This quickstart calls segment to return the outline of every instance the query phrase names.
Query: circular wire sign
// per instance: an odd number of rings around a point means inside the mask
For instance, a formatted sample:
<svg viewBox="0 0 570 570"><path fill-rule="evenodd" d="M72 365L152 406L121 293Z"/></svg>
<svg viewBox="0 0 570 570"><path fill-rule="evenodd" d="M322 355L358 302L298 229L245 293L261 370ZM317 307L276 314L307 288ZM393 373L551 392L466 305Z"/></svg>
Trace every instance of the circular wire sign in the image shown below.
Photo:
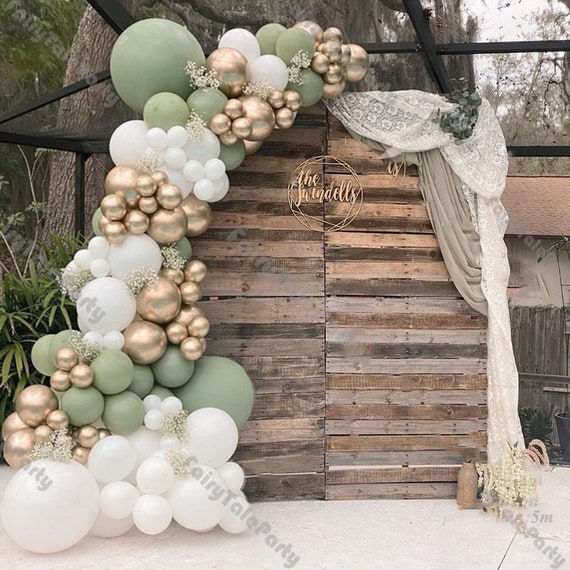
<svg viewBox="0 0 570 570"><path fill-rule="evenodd" d="M309 229L322 232L338 231L348 226L357 217L363 202L363 190L362 185L355 171L347 162L333 156L323 155L310 158L298 165L291 177L288 187L288 201L291 210L300 223ZM328 173L331 169L334 173Z"/></svg>

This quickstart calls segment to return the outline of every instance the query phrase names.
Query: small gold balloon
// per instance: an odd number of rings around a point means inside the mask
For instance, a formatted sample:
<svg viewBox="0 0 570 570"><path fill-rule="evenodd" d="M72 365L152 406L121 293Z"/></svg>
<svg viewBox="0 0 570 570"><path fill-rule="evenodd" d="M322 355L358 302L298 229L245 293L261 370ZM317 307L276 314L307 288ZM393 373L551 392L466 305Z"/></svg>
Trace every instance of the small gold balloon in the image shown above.
<svg viewBox="0 0 570 570"><path fill-rule="evenodd" d="M327 72L329 68L330 62L327 56L322 53L316 52L313 57L311 61L311 69L315 72L319 74L323 74Z"/></svg>
<svg viewBox="0 0 570 570"><path fill-rule="evenodd" d="M137 295L136 304L138 314L142 316L145 320L157 323L165 323L170 321L175 318L179 311L181 306L181 294L176 284L171 280L166 277L159 277L155 284L143 287Z"/></svg>
<svg viewBox="0 0 570 570"><path fill-rule="evenodd" d="M351 50L349 45L344 43L341 47L341 63L346 66L350 60L351 58Z"/></svg>
<svg viewBox="0 0 570 570"><path fill-rule="evenodd" d="M245 139L251 135L253 126L251 120L245 117L241 117L236 119L232 122L231 132L235 135L240 139Z"/></svg>
<svg viewBox="0 0 570 570"><path fill-rule="evenodd" d="M301 95L297 92L293 90L289 90L284 92L285 102L285 106L294 112L299 110L301 106L302 102Z"/></svg>
<svg viewBox="0 0 570 570"><path fill-rule="evenodd" d="M276 125L281 129L287 129L291 127L294 123L295 118L295 114L290 108L284 107L276 111Z"/></svg>
<svg viewBox="0 0 570 570"><path fill-rule="evenodd" d="M175 322L183 324L187 328L195 318L199 316L204 316L204 314L197 306L193 305L183 305L179 313L175 318Z"/></svg>
<svg viewBox="0 0 570 570"><path fill-rule="evenodd" d="M21 429L24 429L28 427L26 423L23 422L16 412L12 412L5 420L2 426L2 439L5 440L13 433Z"/></svg>
<svg viewBox="0 0 570 570"><path fill-rule="evenodd" d="M157 188L164 184L170 183L167 175L164 171L156 170L158 171L153 171L150 176L156 184Z"/></svg>
<svg viewBox="0 0 570 570"><path fill-rule="evenodd" d="M185 213L181 206L173 209L168 209L159 208L151 217L149 227L147 232L154 240L160 244L170 244L179 241L185 234L187 230L187 218Z"/></svg>
<svg viewBox="0 0 570 570"><path fill-rule="evenodd" d="M34 430L28 426L27 428L21 429L11 434L6 440L4 444L4 458L9 465L17 470L30 461L28 455L31 451L35 443L34 436Z"/></svg>
<svg viewBox="0 0 570 570"><path fill-rule="evenodd" d="M53 431L50 427L44 424L37 427L34 431L34 441L37 443L45 442L49 441Z"/></svg>
<svg viewBox="0 0 570 570"><path fill-rule="evenodd" d="M148 197L141 197L138 203L138 206L141 211L146 214L151 214L157 211L159 206L157 200L153 195Z"/></svg>
<svg viewBox="0 0 570 570"><path fill-rule="evenodd" d="M111 433L109 430L102 428L101 427L98 431L99 435L99 440L103 439L111 435Z"/></svg>
<svg viewBox="0 0 570 570"><path fill-rule="evenodd" d="M332 84L336 84L340 82L344 79L344 69L338 61L337 63L332 63L329 68L327 72L323 74L323 78L325 83Z"/></svg>
<svg viewBox="0 0 570 570"><path fill-rule="evenodd" d="M219 89L228 97L238 97L242 92L243 87L249 80L249 66L246 58L238 51L232 48L220 48L213 51L208 57L206 61L206 67L208 71L214 71L218 80L221 82Z"/></svg>
<svg viewBox="0 0 570 570"><path fill-rule="evenodd" d="M249 95L251 96L244 96L240 98L244 108L243 116L251 121L252 125L252 132L247 138L248 140L257 141L266 139L273 131L275 124L275 116L271 105L258 97Z"/></svg>
<svg viewBox="0 0 570 570"><path fill-rule="evenodd" d="M184 276L186 281L191 281L199 283L204 279L207 273L207 268L206 264L202 261L197 259L192 259L186 264L184 271Z"/></svg>
<svg viewBox="0 0 570 570"><path fill-rule="evenodd" d="M173 281L176 285L180 285L185 280L184 271L180 269L168 268L164 268L160 271L160 275Z"/></svg>
<svg viewBox="0 0 570 570"><path fill-rule="evenodd" d="M190 361L194 361L200 358L204 351L202 344L198 338L190 336L182 341L180 345L180 351L182 355L185 359Z"/></svg>
<svg viewBox="0 0 570 570"><path fill-rule="evenodd" d="M200 286L196 283L192 281L187 281L182 283L179 288L183 303L188 304L198 301L201 297L201 290Z"/></svg>
<svg viewBox="0 0 570 570"><path fill-rule="evenodd" d="M325 83L323 91L323 97L327 99L336 97L341 94L344 90L346 86L346 82L343 78L341 81L335 84Z"/></svg>
<svg viewBox="0 0 570 570"><path fill-rule="evenodd" d="M177 322L170 322L166 328L166 334L169 342L173 344L180 344L183 340L189 336L187 327L181 323Z"/></svg>
<svg viewBox="0 0 570 570"><path fill-rule="evenodd" d="M106 226L103 231L105 237L110 244L118 244L122 242L126 237L128 232L125 226L122 222L109 222Z"/></svg>
<svg viewBox="0 0 570 570"><path fill-rule="evenodd" d="M285 98L283 93L284 92L278 89L274 89L269 95L266 101L271 105L273 109L278 109L284 106L285 102Z"/></svg>
<svg viewBox="0 0 570 570"><path fill-rule="evenodd" d="M29 426L34 428L44 423L49 413L58 408L58 399L49 387L41 385L34 385L26 388L19 395L15 402L15 410L23 422Z"/></svg>
<svg viewBox="0 0 570 570"><path fill-rule="evenodd" d="M212 118L210 122L210 130L216 134L219 135L226 133L230 130L232 124L232 120L227 114L223 113L216 113Z"/></svg>
<svg viewBox="0 0 570 570"><path fill-rule="evenodd" d="M57 430L67 428L70 422L68 414L63 410L53 410L48 416L46 420L46 424L53 430Z"/></svg>
<svg viewBox="0 0 570 570"><path fill-rule="evenodd" d="M346 44L350 49L351 55L350 60L346 65L346 79L350 82L357 82L364 78L368 71L369 67L369 57L367 52L360 46L356 44Z"/></svg>
<svg viewBox="0 0 570 570"><path fill-rule="evenodd" d="M149 364L158 360L165 352L167 345L167 339L166 334L162 327L155 323L143 320L131 323L123 332L125 343L122 350L137 364Z"/></svg>
<svg viewBox="0 0 570 570"><path fill-rule="evenodd" d="M70 374L69 372L62 370L57 370L50 376L50 387L54 390L62 392L70 388L71 385Z"/></svg>
<svg viewBox="0 0 570 570"><path fill-rule="evenodd" d="M144 197L148 197L153 195L156 191L157 187L156 183L150 175L146 174L141 174L137 179L136 189L139 194Z"/></svg>
<svg viewBox="0 0 570 570"><path fill-rule="evenodd" d="M207 202L200 200L191 194L184 199L180 206L183 210L187 218L186 235L188 237L194 237L203 234L208 228L211 222L212 216L211 208Z"/></svg>
<svg viewBox="0 0 570 570"><path fill-rule="evenodd" d="M343 35L340 29L336 27L328 27L324 32L323 37L323 41L326 42L331 41L335 41L339 43L343 43Z"/></svg>
<svg viewBox="0 0 570 570"><path fill-rule="evenodd" d="M333 40L323 42L322 46L321 53L325 55L329 60L330 64L339 61L340 61L342 53L342 46L340 42Z"/></svg>
<svg viewBox="0 0 570 570"><path fill-rule="evenodd" d="M77 364L70 372L70 377L71 383L75 386L79 388L85 388L91 385L94 381L94 377L92 369L86 364Z"/></svg>
<svg viewBox="0 0 570 570"><path fill-rule="evenodd" d="M98 226L100 231L104 233L105 229L108 225L111 222L105 216L101 215L98 220Z"/></svg>
<svg viewBox="0 0 570 570"><path fill-rule="evenodd" d="M120 221L125 215L127 211L127 204L125 199L120 194L109 194L103 198L100 205L102 213L109 221Z"/></svg>
<svg viewBox="0 0 570 570"><path fill-rule="evenodd" d="M105 194L113 194L119 191L126 191L130 190L136 192L137 181L139 176L139 172L136 168L129 166L116 166L110 170L105 179Z"/></svg>
<svg viewBox="0 0 570 570"><path fill-rule="evenodd" d="M143 234L148 228L149 224L149 219L147 215L140 210L130 210L126 215L123 221L124 225L128 232L137 235Z"/></svg>
<svg viewBox="0 0 570 570"><path fill-rule="evenodd" d="M246 155L249 155L255 153L263 145L263 141L254 141L244 140Z"/></svg>
<svg viewBox="0 0 570 570"><path fill-rule="evenodd" d="M99 433L98 429L91 425L87 425L79 428L76 433L75 437L78 444L85 448L90 448L94 446L99 440Z"/></svg>
<svg viewBox="0 0 570 570"><path fill-rule="evenodd" d="M87 464L90 451L91 450L81 446L75 446L72 451L72 459L77 462L83 465Z"/></svg>
<svg viewBox="0 0 570 570"><path fill-rule="evenodd" d="M192 336L199 338L203 338L206 337L210 329L210 322L206 317L202 316L198 316L192 321L188 327L188 333Z"/></svg>
<svg viewBox="0 0 570 570"><path fill-rule="evenodd" d="M323 30L321 26L314 22L306 20L307 21L301 21L294 24L293 28L299 28L303 29L309 33L317 43L318 42L322 41L323 35Z"/></svg>
<svg viewBox="0 0 570 570"><path fill-rule="evenodd" d="M180 188L176 185L172 184L162 184L158 189L156 193L156 198L158 202L163 208L167 209L172 210L176 208L181 204L182 200L182 192Z"/></svg>
<svg viewBox="0 0 570 570"><path fill-rule="evenodd" d="M221 143L227 146L230 146L234 144L239 140L238 138L233 132L229 131L220 135L219 136Z"/></svg>
<svg viewBox="0 0 570 570"><path fill-rule="evenodd" d="M78 358L73 348L69 347L63 347L56 352L55 361L56 366L61 370L68 371L74 366L78 363Z"/></svg>
<svg viewBox="0 0 570 570"><path fill-rule="evenodd" d="M203 353L205 352L207 347L207 343L206 338L201 338L199 339L202 346L202 349Z"/></svg>
<svg viewBox="0 0 570 570"><path fill-rule="evenodd" d="M228 116L232 121L242 116L243 112L243 106L240 100L235 98L232 98L227 101L224 107L224 114Z"/></svg>

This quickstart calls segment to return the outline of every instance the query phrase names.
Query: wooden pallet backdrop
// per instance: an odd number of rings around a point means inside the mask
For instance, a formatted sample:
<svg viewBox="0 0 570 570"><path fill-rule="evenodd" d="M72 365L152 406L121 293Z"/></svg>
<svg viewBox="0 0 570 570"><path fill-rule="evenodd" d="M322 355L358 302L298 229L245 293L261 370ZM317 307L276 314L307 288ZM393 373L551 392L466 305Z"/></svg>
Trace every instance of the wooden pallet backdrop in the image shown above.
<svg viewBox="0 0 570 570"><path fill-rule="evenodd" d="M406 497L453 497L458 467L465 458L484 457L486 442L486 319L471 309L459 296L445 268L415 176L408 174L403 184L390 175L378 174L383 165L377 156L349 136L336 119L327 116L321 106L300 113L293 129L277 132L237 170L230 173L231 191L223 201L214 205L213 223L207 233L193 240L194 255L208 263L209 273L204 285L205 301L201 304L212 323L207 353L232 357L245 367L255 384L256 401L252 417L243 429L236 458L248 473L246 492L252 499ZM364 202L358 218L345 230L324 235L304 228L290 212L286 195L290 175L301 160L326 153L347 161L357 171L364 188ZM322 214L337 222L335 205L330 204Z"/></svg>

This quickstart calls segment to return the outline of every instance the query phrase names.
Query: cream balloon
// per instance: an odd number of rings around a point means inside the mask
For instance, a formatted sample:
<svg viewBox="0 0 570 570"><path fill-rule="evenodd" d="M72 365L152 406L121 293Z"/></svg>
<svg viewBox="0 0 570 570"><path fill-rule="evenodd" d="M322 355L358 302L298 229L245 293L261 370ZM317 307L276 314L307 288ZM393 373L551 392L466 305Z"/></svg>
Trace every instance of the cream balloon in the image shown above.
<svg viewBox="0 0 570 570"><path fill-rule="evenodd" d="M89 455L88 464L88 469L98 482L103 483L109 483L122 480L130 473L136 464L136 451L132 444L125 437L117 435L111 435L101 440L93 446Z"/></svg>
<svg viewBox="0 0 570 570"><path fill-rule="evenodd" d="M142 266L158 272L162 264L162 257L160 248L156 242L149 236L145 234L137 235L128 234L122 243L111 246L108 258L111 271L111 276L122 280L131 270Z"/></svg>
<svg viewBox="0 0 570 570"><path fill-rule="evenodd" d="M284 90L289 81L288 69L284 61L275 55L267 54L259 57L250 65L251 79L252 83L265 83L271 86L273 89Z"/></svg>
<svg viewBox="0 0 570 570"><path fill-rule="evenodd" d="M204 129L202 139L198 141L190 140L183 148L186 154L188 160L197 160L203 164L213 158L218 158L221 148L219 139L210 129Z"/></svg>
<svg viewBox="0 0 570 570"><path fill-rule="evenodd" d="M109 152L115 165L136 165L141 156L147 148L146 136L149 130L146 124L143 120L132 120L124 123L117 127L111 136L109 143Z"/></svg>
<svg viewBox="0 0 570 570"><path fill-rule="evenodd" d="M220 39L218 46L220 48L232 48L240 52L248 61L251 64L260 57L261 50L258 42L255 36L250 32L242 28L234 28L225 33Z"/></svg>
<svg viewBox="0 0 570 570"><path fill-rule="evenodd" d="M89 534L97 537L108 538L112 538L120 536L129 531L134 525L132 516L129 516L123 519L112 519L106 516L100 511L95 522L92 527Z"/></svg>

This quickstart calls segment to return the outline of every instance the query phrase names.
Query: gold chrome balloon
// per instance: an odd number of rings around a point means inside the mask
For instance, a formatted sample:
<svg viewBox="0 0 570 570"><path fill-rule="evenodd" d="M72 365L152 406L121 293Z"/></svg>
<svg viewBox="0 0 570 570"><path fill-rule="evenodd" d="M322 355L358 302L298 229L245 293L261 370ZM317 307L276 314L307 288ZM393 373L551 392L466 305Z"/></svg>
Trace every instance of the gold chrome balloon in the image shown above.
<svg viewBox="0 0 570 570"><path fill-rule="evenodd" d="M340 82L344 79L344 69L341 64L339 62L330 64L329 70L323 75L324 83L332 84L336 84Z"/></svg>
<svg viewBox="0 0 570 570"><path fill-rule="evenodd" d="M350 61L346 65L346 79L350 82L357 82L364 78L368 71L369 67L369 57L367 52L360 46L356 44L346 44L349 46L351 53Z"/></svg>
<svg viewBox="0 0 570 570"><path fill-rule="evenodd" d="M293 28L300 28L306 31L312 36L316 43L321 42L323 37L323 28L316 23L312 21L304 20L306 21L300 21L294 24Z"/></svg>
<svg viewBox="0 0 570 570"><path fill-rule="evenodd" d="M125 238L128 232L125 226L122 222L109 222L105 227L103 231L105 237L110 244L118 244L122 242Z"/></svg>
<svg viewBox="0 0 570 570"><path fill-rule="evenodd" d="M34 429L34 441L37 443L45 442L49 441L53 431L49 426L43 424Z"/></svg>
<svg viewBox="0 0 570 570"><path fill-rule="evenodd" d="M99 440L103 439L111 435L111 432L108 430L103 428L99 428L98 430L99 436Z"/></svg>
<svg viewBox="0 0 570 570"><path fill-rule="evenodd" d="M272 108L270 104L256 96L242 96L240 99L244 107L244 111L243 116L249 119L252 123L252 132L247 138L248 140L257 141L266 139L273 131L275 124L275 116Z"/></svg>
<svg viewBox="0 0 570 570"><path fill-rule="evenodd" d="M210 329L210 322L206 317L202 316L197 316L188 326L188 333L192 336L199 338L203 338L206 337Z"/></svg>
<svg viewBox="0 0 570 570"><path fill-rule="evenodd" d="M131 323L123 332L125 343L122 350L137 364L149 364L158 360L164 354L167 344L167 339L165 331L157 324L147 321L142 320Z"/></svg>
<svg viewBox="0 0 570 570"><path fill-rule="evenodd" d="M185 359L190 361L194 361L200 358L204 351L202 344L198 338L190 336L181 342L180 347L180 351L182 355Z"/></svg>
<svg viewBox="0 0 570 570"><path fill-rule="evenodd" d="M323 42L331 41L335 41L339 43L343 43L343 35L340 29L336 27L329 27L324 31L323 36Z"/></svg>
<svg viewBox="0 0 570 570"><path fill-rule="evenodd" d="M4 458L11 467L18 469L30 461L28 455L31 451L35 443L34 436L34 430L29 427L27 428L21 429L11 434L6 440L4 444Z"/></svg>
<svg viewBox="0 0 570 570"><path fill-rule="evenodd" d="M12 412L9 416L7 416L2 426L2 439L5 440L13 433L21 429L24 429L28 427L21 419L16 412Z"/></svg>
<svg viewBox="0 0 570 570"><path fill-rule="evenodd" d="M166 334L169 342L173 344L180 344L183 340L189 336L188 330L186 326L181 323L177 322L172 322L167 325L166 329Z"/></svg>
<svg viewBox="0 0 570 570"><path fill-rule="evenodd" d="M99 440L99 433L98 429L91 425L87 425L79 428L74 436L76 440L79 445L85 448L90 448L94 446Z"/></svg>
<svg viewBox="0 0 570 570"><path fill-rule="evenodd" d="M69 417L65 411L61 410L53 410L48 416L46 420L46 424L53 430L58 430L63 429L69 427L70 422Z"/></svg>
<svg viewBox="0 0 570 570"><path fill-rule="evenodd" d="M79 362L78 357L72 347L63 347L56 352L55 360L55 364L59 370L68 371Z"/></svg>
<svg viewBox="0 0 570 570"><path fill-rule="evenodd" d="M105 216L101 215L98 220L98 225L99 229L103 234L110 221Z"/></svg>
<svg viewBox="0 0 570 570"><path fill-rule="evenodd" d="M235 135L240 139L245 139L251 135L253 126L251 120L245 117L239 117L232 122L231 132Z"/></svg>
<svg viewBox="0 0 570 570"><path fill-rule="evenodd" d="M341 47L341 63L346 66L350 60L351 58L351 50L349 45L344 43Z"/></svg>
<svg viewBox="0 0 570 570"><path fill-rule="evenodd" d="M341 94L345 90L346 82L343 78L339 83L333 84L325 83L323 91L323 97L327 99L336 97Z"/></svg>
<svg viewBox="0 0 570 570"><path fill-rule="evenodd" d="M311 61L311 69L315 72L319 74L323 74L327 72L329 68L330 62L327 56L322 53L316 52L313 57Z"/></svg>
<svg viewBox="0 0 570 570"><path fill-rule="evenodd" d="M144 197L148 197L153 195L158 187L156 183L153 179L151 175L145 174L141 174L137 179L136 189L139 194Z"/></svg>
<svg viewBox="0 0 570 570"><path fill-rule="evenodd" d="M279 109L285 105L285 98L282 90L275 89L268 95L267 101L273 109Z"/></svg>
<svg viewBox="0 0 570 570"><path fill-rule="evenodd" d="M93 370L86 364L77 364L70 372L70 379L72 384L78 388L85 388L89 386L93 383L94 377Z"/></svg>
<svg viewBox="0 0 570 570"><path fill-rule="evenodd" d="M203 353L205 352L207 347L207 343L206 338L201 338L199 339L202 346L202 349Z"/></svg>
<svg viewBox="0 0 570 570"><path fill-rule="evenodd" d="M276 111L276 125L281 129L287 129L291 127L294 123L295 118L295 114L290 108L284 107Z"/></svg>
<svg viewBox="0 0 570 570"><path fill-rule="evenodd" d="M186 328L197 316L204 316L204 314L199 308L194 305L183 305L179 313L175 318L175 322L183 324Z"/></svg>
<svg viewBox="0 0 570 570"><path fill-rule="evenodd" d="M224 107L224 113L232 120L242 116L243 112L243 106L240 100L236 98L232 98L227 101Z"/></svg>
<svg viewBox="0 0 570 570"><path fill-rule="evenodd" d="M146 286L141 289L137 296L136 303L137 311L145 320L157 323L166 323L175 318L179 311L181 306L181 294L176 284L171 280L166 277L159 277L155 284Z"/></svg>
<svg viewBox="0 0 570 570"><path fill-rule="evenodd" d="M22 421L31 427L36 427L44 423L49 413L58 408L58 399L49 387L41 385L33 385L24 389L17 398L15 402L15 410Z"/></svg>
<svg viewBox="0 0 570 570"><path fill-rule="evenodd" d="M254 141L244 140L244 144L246 153L246 155L249 155L255 153L263 145L263 141Z"/></svg>
<svg viewBox="0 0 570 570"><path fill-rule="evenodd" d="M185 234L187 230L187 218L185 212L181 207L169 210L161 208L156 211L151 217L149 227L147 232L154 240L160 244L170 244L179 241Z"/></svg>
<svg viewBox="0 0 570 570"><path fill-rule="evenodd" d="M124 225L128 232L136 235L143 234L148 228L150 222L148 217L143 211L136 209L138 210L132 210L128 212L123 220Z"/></svg>
<svg viewBox="0 0 570 570"><path fill-rule="evenodd" d="M219 135L220 141L223 145L230 146L234 144L239 140L237 136L233 133L230 131Z"/></svg>
<svg viewBox="0 0 570 570"><path fill-rule="evenodd" d="M293 90L288 90L284 92L285 102L285 106L295 112L299 110L302 104L302 100L301 95L297 92Z"/></svg>
<svg viewBox="0 0 570 570"><path fill-rule="evenodd" d="M160 272L160 276L167 278L174 282L176 285L180 285L185 279L184 273L182 269L167 268L163 268Z"/></svg>
<svg viewBox="0 0 570 570"><path fill-rule="evenodd" d="M127 209L127 204L125 199L118 194L109 194L103 198L100 205L102 213L109 221L120 221L125 216Z"/></svg>
<svg viewBox="0 0 570 570"><path fill-rule="evenodd" d="M156 170L158 171L153 171L150 176L156 184L157 188L164 184L170 183L167 175L164 171Z"/></svg>
<svg viewBox="0 0 570 570"><path fill-rule="evenodd" d="M181 204L182 200L182 192L180 188L176 185L172 184L162 184L158 189L156 193L156 198L159 204L165 209L172 210L176 208Z"/></svg>
<svg viewBox="0 0 570 570"><path fill-rule="evenodd" d="M205 277L207 273L207 268L206 264L202 261L197 259L192 259L186 264L184 271L184 276L186 281L192 281L198 283L202 281Z"/></svg>
<svg viewBox="0 0 570 570"><path fill-rule="evenodd" d="M232 122L231 118L225 113L216 113L212 118L210 122L210 130L216 134L221 135L228 132L231 128Z"/></svg>
<svg viewBox="0 0 570 570"><path fill-rule="evenodd" d="M138 206L141 211L146 214L151 214L157 211L159 206L157 200L153 195L148 197L141 197L138 203Z"/></svg>
<svg viewBox="0 0 570 570"><path fill-rule="evenodd" d="M57 370L50 376L50 387L54 390L61 392L69 389L71 385L70 374L69 372L62 370Z"/></svg>
<svg viewBox="0 0 570 570"><path fill-rule="evenodd" d="M327 57L331 64L335 62L340 61L342 53L342 46L339 42L334 40L330 40L325 42L322 44L321 53Z"/></svg>
<svg viewBox="0 0 570 570"><path fill-rule="evenodd" d="M87 464L90 451L91 450L79 445L74 447L72 451L72 459L83 465Z"/></svg>
<svg viewBox="0 0 570 570"><path fill-rule="evenodd" d="M105 194L113 194L119 191L131 191L136 192L137 181L139 176L139 173L137 169L132 166L116 166L110 170L105 179Z"/></svg>
<svg viewBox="0 0 570 570"><path fill-rule="evenodd" d="M210 71L214 71L218 80L222 83L219 88L227 97L238 97L242 92L243 87L249 80L249 67L246 58L238 51L232 48L220 48L213 51L208 57L206 61L206 68Z"/></svg>
<svg viewBox="0 0 570 570"><path fill-rule="evenodd" d="M200 200L191 194L184 199L180 206L183 210L187 218L186 235L188 237L194 237L203 234L208 228L211 222L212 215L210 206L207 202Z"/></svg>
<svg viewBox="0 0 570 570"><path fill-rule="evenodd" d="M196 283L192 281L187 281L182 283L179 288L183 303L188 304L198 301L202 295L200 286Z"/></svg>

